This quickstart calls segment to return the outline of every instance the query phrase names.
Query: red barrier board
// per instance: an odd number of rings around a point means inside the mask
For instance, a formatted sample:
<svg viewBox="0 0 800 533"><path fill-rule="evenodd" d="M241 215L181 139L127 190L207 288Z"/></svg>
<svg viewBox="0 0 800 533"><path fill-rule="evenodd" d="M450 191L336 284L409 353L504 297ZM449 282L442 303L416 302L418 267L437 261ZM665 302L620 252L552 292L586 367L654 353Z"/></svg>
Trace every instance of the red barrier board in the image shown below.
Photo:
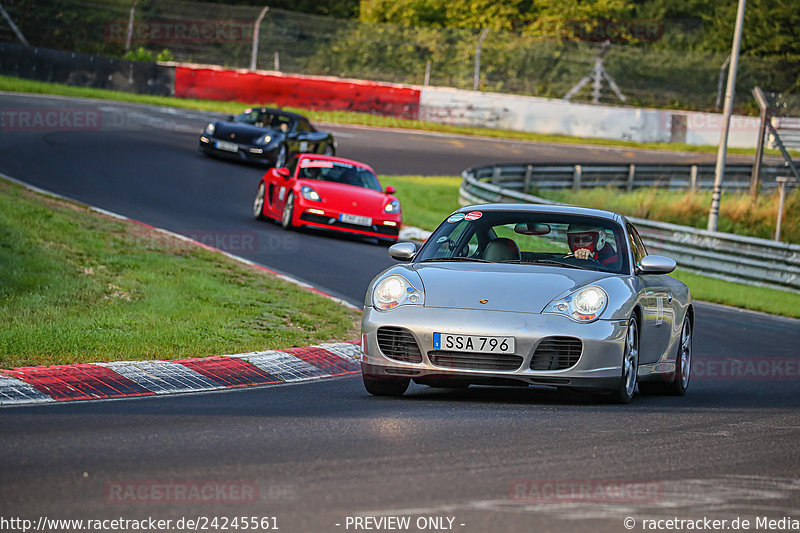
<svg viewBox="0 0 800 533"><path fill-rule="evenodd" d="M372 113L401 118L418 119L421 90L378 83L298 76L244 72L206 68L178 67L175 71L175 97L235 101L251 104L265 104L323 110L340 110Z"/></svg>

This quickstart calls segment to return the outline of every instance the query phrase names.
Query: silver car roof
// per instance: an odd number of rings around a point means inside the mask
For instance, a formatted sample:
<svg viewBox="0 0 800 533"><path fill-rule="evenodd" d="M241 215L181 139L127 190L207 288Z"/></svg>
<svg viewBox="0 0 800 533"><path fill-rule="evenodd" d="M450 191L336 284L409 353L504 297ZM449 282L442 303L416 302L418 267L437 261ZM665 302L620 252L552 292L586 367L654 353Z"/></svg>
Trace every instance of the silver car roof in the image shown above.
<svg viewBox="0 0 800 533"><path fill-rule="evenodd" d="M498 203L492 204L478 204L466 206L459 209L455 212L466 213L474 210L497 212L519 212L553 214L564 214L595 217L614 221L624 225L624 217L618 213L610 211L598 209L581 207L560 205L526 204Z"/></svg>

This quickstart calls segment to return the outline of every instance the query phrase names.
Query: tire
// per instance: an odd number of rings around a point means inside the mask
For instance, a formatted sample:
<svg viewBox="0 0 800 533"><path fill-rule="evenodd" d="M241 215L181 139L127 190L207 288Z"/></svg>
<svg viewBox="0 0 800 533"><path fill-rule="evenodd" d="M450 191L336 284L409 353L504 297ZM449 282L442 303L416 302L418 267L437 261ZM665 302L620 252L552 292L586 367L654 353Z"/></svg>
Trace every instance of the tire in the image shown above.
<svg viewBox="0 0 800 533"><path fill-rule="evenodd" d="M263 181L261 181L258 188L254 201L253 208L253 215L256 220L264 220L265 218L263 211L266 193L266 189Z"/></svg>
<svg viewBox="0 0 800 533"><path fill-rule="evenodd" d="M328 143L324 148L322 154L326 156L334 156L335 154L335 150L332 144Z"/></svg>
<svg viewBox="0 0 800 533"><path fill-rule="evenodd" d="M620 378L619 386L613 391L608 399L613 403L622 404L626 404L630 402L635 394L637 382L639 343L639 336L638 323L636 318L633 316L629 319L623 355L622 366L622 374Z"/></svg>
<svg viewBox="0 0 800 533"><path fill-rule="evenodd" d="M288 156L288 149L285 144L281 144L279 148L278 153L275 160L274 167L276 168L280 168L285 167Z"/></svg>
<svg viewBox="0 0 800 533"><path fill-rule="evenodd" d="M364 385L368 393L375 396L393 396L398 397L403 395L408 388L410 380L408 379L393 380L387 379L378 379L362 374Z"/></svg>
<svg viewBox="0 0 800 533"><path fill-rule="evenodd" d="M293 222L292 224L294 205L294 196L293 192L289 192L283 211L281 219L281 225L284 229L289 230L293 229Z"/></svg>
<svg viewBox="0 0 800 533"><path fill-rule="evenodd" d="M639 385L640 391L646 394L658 394L679 396L683 396L686 392L688 388L691 373L692 355L692 327L688 315L684 319L678 351L676 355L676 370L672 380L668 383L654 382L643 383Z"/></svg>

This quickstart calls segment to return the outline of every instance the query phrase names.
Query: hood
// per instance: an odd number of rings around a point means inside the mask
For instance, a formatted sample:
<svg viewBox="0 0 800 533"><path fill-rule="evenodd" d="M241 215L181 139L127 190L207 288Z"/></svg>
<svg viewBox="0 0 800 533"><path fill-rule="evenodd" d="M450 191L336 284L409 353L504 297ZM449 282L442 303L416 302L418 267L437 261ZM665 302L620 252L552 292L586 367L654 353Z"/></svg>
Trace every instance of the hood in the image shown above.
<svg viewBox="0 0 800 533"><path fill-rule="evenodd" d="M283 135L281 131L268 128L258 127L242 123L224 122L216 122L215 127L214 138L244 144L253 144L257 139L265 134L268 134L274 137L277 135Z"/></svg>
<svg viewBox="0 0 800 533"><path fill-rule="evenodd" d="M373 217L377 213L383 213L384 206L395 197L383 192L361 187L326 181L305 179L297 181L299 186L305 185L309 186L318 192L322 198L322 205L354 214L371 213Z"/></svg>
<svg viewBox="0 0 800 533"><path fill-rule="evenodd" d="M437 307L538 313L555 298L612 275L602 272L534 265L469 263L432 263L413 265L424 285L425 307ZM487 299L487 304L481 304L480 299Z"/></svg>

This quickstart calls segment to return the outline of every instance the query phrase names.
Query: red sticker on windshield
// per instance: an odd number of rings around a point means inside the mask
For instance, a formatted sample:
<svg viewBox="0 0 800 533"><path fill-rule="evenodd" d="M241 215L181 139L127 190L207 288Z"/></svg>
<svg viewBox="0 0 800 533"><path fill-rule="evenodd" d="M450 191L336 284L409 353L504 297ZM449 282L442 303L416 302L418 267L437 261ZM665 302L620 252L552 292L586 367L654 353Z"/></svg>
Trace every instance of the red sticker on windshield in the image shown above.
<svg viewBox="0 0 800 533"><path fill-rule="evenodd" d="M468 213L465 217L465 220L469 221L473 221L478 219L482 217L482 212L476 211Z"/></svg>

